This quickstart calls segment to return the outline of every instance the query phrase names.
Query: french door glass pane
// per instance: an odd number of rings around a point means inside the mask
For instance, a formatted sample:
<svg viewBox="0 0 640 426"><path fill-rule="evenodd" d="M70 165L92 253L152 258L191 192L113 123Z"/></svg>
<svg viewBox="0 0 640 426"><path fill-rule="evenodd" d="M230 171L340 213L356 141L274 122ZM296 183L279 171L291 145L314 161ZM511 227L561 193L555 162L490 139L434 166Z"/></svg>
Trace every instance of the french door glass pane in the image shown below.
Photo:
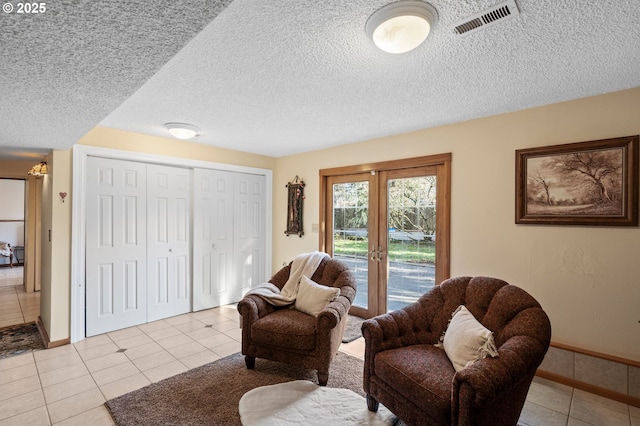
<svg viewBox="0 0 640 426"><path fill-rule="evenodd" d="M355 272L357 283L357 291L354 305L367 309L368 293L368 252L369 186L368 182L347 182L333 185L333 256L345 262L351 270Z"/></svg>
<svg viewBox="0 0 640 426"><path fill-rule="evenodd" d="M387 246L388 270L387 295L387 310L391 311L399 309L415 301L435 285L435 259L436 199L436 176L422 176L406 178L392 179L387 180L388 211L387 215L388 225Z"/></svg>

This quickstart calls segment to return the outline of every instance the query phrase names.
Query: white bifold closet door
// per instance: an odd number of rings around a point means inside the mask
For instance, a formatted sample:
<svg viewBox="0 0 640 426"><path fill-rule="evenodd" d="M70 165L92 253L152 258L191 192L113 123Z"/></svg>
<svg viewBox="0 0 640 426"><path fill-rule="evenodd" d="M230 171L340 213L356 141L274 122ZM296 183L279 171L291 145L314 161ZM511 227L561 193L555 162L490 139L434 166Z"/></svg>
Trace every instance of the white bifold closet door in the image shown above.
<svg viewBox="0 0 640 426"><path fill-rule="evenodd" d="M265 280L265 203L266 197L265 188L266 180L264 176L236 172L194 169L194 212L193 307L194 311L206 309L239 301L248 289Z"/></svg>
<svg viewBox="0 0 640 426"><path fill-rule="evenodd" d="M190 259L191 241L191 170L172 167L93 157L87 157L88 171L86 221L86 336L91 336L184 313L191 311L191 263Z"/></svg>
<svg viewBox="0 0 640 426"><path fill-rule="evenodd" d="M90 336L189 312L237 302L252 286L265 281L266 219L266 176L206 169L188 169L87 156L86 219L86 335Z"/></svg>
<svg viewBox="0 0 640 426"><path fill-rule="evenodd" d="M90 336L143 323L147 321L146 214L146 165L134 162L87 157L86 235L86 335Z"/></svg>
<svg viewBox="0 0 640 426"><path fill-rule="evenodd" d="M147 165L147 304L148 310L147 321L152 321L189 312L191 311L191 289L190 256L191 240L190 235L191 197L191 170L165 166Z"/></svg>

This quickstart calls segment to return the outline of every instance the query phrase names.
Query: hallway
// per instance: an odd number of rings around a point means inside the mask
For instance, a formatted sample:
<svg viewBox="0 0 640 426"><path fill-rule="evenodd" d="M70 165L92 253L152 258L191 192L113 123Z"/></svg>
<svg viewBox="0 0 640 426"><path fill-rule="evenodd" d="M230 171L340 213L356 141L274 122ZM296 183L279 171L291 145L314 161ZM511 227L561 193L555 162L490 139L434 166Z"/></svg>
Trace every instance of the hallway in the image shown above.
<svg viewBox="0 0 640 426"><path fill-rule="evenodd" d="M40 292L25 293L23 285L19 282L15 284L3 285L2 282L7 283L8 279L1 279L3 273L5 268L0 268L0 328L28 322L37 321L40 311ZM18 266L12 269L18 269ZM19 281L22 281L21 276Z"/></svg>

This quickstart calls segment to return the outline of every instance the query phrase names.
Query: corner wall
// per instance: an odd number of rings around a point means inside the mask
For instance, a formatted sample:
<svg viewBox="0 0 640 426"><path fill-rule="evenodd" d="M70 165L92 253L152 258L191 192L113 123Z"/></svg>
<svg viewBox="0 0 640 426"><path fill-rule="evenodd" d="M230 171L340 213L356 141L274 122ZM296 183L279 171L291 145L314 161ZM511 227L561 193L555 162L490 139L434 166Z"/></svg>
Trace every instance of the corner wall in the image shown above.
<svg viewBox="0 0 640 426"><path fill-rule="evenodd" d="M49 168L49 174L44 176L42 188L41 245L41 309L40 316L50 341L54 346L69 339L70 315L70 291L71 281L70 276L71 266L71 196L63 203L58 195L61 191L71 193L71 151L64 151L56 150L49 154L47 161Z"/></svg>
<svg viewBox="0 0 640 426"><path fill-rule="evenodd" d="M318 250L319 234L311 232L312 224L319 224L319 169L452 152L451 276L484 275L498 277L523 288L539 300L552 321L552 341L632 360L640 360L640 261L640 229L636 227L599 227L515 225L515 150L519 149L618 137L640 134L640 87L629 90L372 140L318 151L278 158L274 175L274 271L301 252ZM285 184L297 174L305 180L304 228L305 236L284 236L287 200Z"/></svg>

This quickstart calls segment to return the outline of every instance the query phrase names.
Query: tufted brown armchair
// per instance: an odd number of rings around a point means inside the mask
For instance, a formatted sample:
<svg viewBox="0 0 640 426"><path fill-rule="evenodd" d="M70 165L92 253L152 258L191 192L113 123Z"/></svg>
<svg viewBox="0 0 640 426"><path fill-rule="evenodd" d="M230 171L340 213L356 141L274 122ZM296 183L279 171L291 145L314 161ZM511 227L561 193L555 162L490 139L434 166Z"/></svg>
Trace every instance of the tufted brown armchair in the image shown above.
<svg viewBox="0 0 640 426"><path fill-rule="evenodd" d="M460 277L447 280L407 307L365 321L362 326L365 344L364 386L369 410L376 411L379 403L383 404L407 424L434 425L516 425L526 398L530 384L549 346L551 331L549 319L537 301L522 289L495 278L479 277ZM478 321L493 332L499 357L482 359L456 373L444 350L435 346L457 307L464 304Z"/></svg>
<svg viewBox="0 0 640 426"><path fill-rule="evenodd" d="M319 284L340 288L340 294L316 317L304 313L288 307L279 307L271 305L257 295L247 295L238 304L237 308L242 318L242 353L245 357L246 366L250 369L254 368L256 358L263 358L317 370L319 384L324 386L327 382L330 363L339 349L348 317L348 312L356 294L356 281L353 272L341 261L326 256L320 263L314 274L309 278ZM275 274L269 281L281 289L288 280L291 263Z"/></svg>

